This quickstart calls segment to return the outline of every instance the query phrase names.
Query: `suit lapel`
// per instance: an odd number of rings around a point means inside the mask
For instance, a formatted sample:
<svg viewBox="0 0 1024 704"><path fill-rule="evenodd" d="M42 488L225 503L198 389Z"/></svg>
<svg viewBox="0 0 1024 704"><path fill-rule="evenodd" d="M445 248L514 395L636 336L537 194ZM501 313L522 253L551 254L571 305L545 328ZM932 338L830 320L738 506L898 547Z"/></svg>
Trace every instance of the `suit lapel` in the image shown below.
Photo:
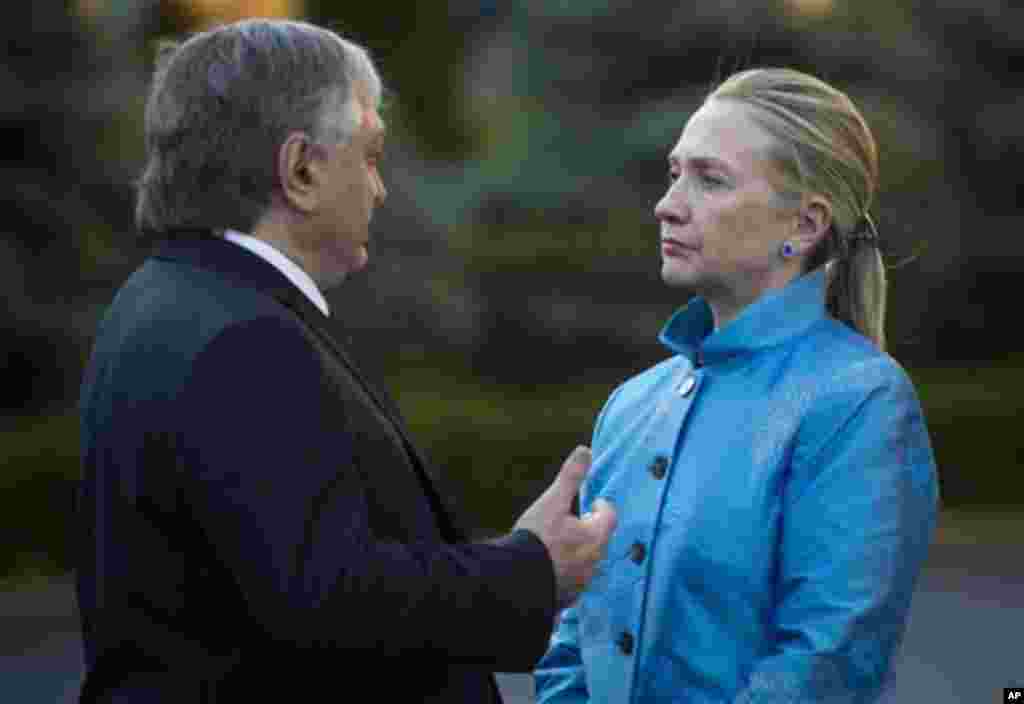
<svg viewBox="0 0 1024 704"><path fill-rule="evenodd" d="M371 384L356 364L343 342L346 338L345 331L338 322L326 316L295 287L290 285L272 291L273 297L290 309L325 342L392 426L401 439L442 526L442 535L452 543L466 539L466 532L456 519L455 511L438 490L441 482L430 470L430 465L415 446L405 425L399 409L387 392Z"/></svg>
<svg viewBox="0 0 1024 704"><path fill-rule="evenodd" d="M438 489L444 484L430 472L430 466L412 441L397 406L387 393L371 384L355 363L342 342L347 337L338 322L326 316L274 266L245 249L214 235L210 230L201 229L179 229L163 234L170 237L163 240L155 254L156 258L174 260L214 271L239 285L254 288L270 295L290 310L325 343L380 412L390 423L401 440L438 520L442 536L450 542L465 540L468 534L456 520L457 513Z"/></svg>

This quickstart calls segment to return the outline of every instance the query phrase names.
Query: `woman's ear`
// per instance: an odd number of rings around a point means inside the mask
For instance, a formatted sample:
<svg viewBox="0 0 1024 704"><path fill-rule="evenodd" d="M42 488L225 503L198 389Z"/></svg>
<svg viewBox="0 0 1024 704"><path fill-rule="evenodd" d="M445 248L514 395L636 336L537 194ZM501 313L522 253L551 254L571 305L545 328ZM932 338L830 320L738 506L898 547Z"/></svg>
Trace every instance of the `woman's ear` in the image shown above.
<svg viewBox="0 0 1024 704"><path fill-rule="evenodd" d="M797 228L796 237L800 242L802 250L806 251L817 245L828 233L832 224L832 211L830 203L821 196L812 195L805 198L797 215Z"/></svg>

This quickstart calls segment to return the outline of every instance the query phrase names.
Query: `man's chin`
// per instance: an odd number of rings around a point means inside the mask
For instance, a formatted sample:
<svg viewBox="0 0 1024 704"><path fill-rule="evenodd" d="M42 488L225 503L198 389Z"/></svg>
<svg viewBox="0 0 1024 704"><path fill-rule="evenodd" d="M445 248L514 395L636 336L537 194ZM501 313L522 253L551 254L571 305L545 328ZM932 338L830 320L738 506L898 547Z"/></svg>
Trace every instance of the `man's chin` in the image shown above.
<svg viewBox="0 0 1024 704"><path fill-rule="evenodd" d="M348 252L343 259L336 261L330 272L322 275L318 284L322 290L328 290L340 286L350 274L363 270L368 265L369 257L368 250L365 245L361 245L353 252Z"/></svg>

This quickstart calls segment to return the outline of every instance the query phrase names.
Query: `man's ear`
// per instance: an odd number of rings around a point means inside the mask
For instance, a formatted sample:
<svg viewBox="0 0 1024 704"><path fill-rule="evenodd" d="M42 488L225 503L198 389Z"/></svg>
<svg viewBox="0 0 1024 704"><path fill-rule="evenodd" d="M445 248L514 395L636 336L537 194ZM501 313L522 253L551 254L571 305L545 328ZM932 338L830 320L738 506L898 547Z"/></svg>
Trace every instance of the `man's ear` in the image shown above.
<svg viewBox="0 0 1024 704"><path fill-rule="evenodd" d="M828 233L832 224L832 210L830 202L821 196L812 195L805 197L797 215L796 231L793 238L798 241L801 250L808 251L816 246Z"/></svg>
<svg viewBox="0 0 1024 704"><path fill-rule="evenodd" d="M316 151L316 146L306 134L297 131L289 133L279 149L277 163L277 180L286 203L294 209L304 214L313 213L319 206L321 173L322 166Z"/></svg>

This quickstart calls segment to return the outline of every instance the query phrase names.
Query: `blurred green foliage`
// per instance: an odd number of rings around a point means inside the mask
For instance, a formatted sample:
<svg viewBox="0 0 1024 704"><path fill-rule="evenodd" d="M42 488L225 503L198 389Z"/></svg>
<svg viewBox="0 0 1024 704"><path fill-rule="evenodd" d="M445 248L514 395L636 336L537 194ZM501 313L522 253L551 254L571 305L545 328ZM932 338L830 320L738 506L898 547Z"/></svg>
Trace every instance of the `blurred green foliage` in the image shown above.
<svg viewBox="0 0 1024 704"><path fill-rule="evenodd" d="M456 18L449 13L443 2L381 3L342 3L335 0L306 0L308 16L367 47L385 80L387 113L385 117L394 132L414 132L420 136L419 147L428 158L454 160L467 157L478 149L480 138L477 128L468 120L463 105L464 93L461 89L462 61L466 47L478 18L471 17Z"/></svg>
<svg viewBox="0 0 1024 704"><path fill-rule="evenodd" d="M465 262L469 271L502 271L510 274L518 272L525 276L551 272L566 272L567 276L580 274L580 268L600 269L604 261L620 264L626 258L650 258L655 249L654 228L648 223L643 223L630 212L610 222L579 228L554 227L538 218L534 222L516 226L479 225L471 228L452 228L446 241L449 250Z"/></svg>
<svg viewBox="0 0 1024 704"><path fill-rule="evenodd" d="M970 364L949 368L923 368L911 370L923 406L939 468L940 481L945 505L987 510L995 506L1019 506L1024 500L1024 474L1020 471L1024 458L1024 436L1020 429L1020 419L1024 417L1024 395L1017 392L1024 387L1024 357L1017 353L1000 361L982 365Z"/></svg>
<svg viewBox="0 0 1024 704"><path fill-rule="evenodd" d="M53 416L23 417L8 423L0 431L0 527L0 543L9 547L0 551L0 578L38 573L59 574L70 568L70 539L73 483L80 477L78 419L73 413Z"/></svg>

